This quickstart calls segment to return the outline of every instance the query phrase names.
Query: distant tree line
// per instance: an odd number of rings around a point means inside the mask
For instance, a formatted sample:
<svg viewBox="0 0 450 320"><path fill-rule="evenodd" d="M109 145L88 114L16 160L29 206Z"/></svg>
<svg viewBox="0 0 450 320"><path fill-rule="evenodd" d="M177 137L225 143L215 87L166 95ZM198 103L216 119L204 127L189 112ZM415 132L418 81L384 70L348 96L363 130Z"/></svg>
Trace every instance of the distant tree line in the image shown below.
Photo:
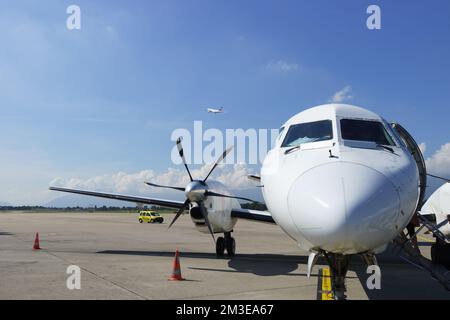
<svg viewBox="0 0 450 320"><path fill-rule="evenodd" d="M0 211L34 211L57 212L71 212L75 211L84 212L103 212L120 211L135 212L141 210L158 210L163 211L168 209L163 208L156 206L149 206L139 207L135 206L133 207L121 206L123 207L115 206L104 206L82 207L78 206L58 207L32 206L0 206Z"/></svg>
<svg viewBox="0 0 450 320"><path fill-rule="evenodd" d="M136 212L142 210L169 211L173 211L173 209L166 208L157 206L147 206L141 207L133 206L104 206L82 207L78 206L58 207L34 206L0 206L0 211L13 211L46 212L110 212ZM256 210L267 210L266 204L260 203L253 203L249 202L241 205L242 208Z"/></svg>

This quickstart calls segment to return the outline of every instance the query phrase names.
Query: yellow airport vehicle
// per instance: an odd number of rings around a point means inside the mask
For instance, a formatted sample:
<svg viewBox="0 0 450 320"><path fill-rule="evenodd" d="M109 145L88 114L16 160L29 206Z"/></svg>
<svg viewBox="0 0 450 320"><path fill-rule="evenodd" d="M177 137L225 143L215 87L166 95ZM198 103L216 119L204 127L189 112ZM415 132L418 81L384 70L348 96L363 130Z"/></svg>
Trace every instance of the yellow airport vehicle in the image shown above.
<svg viewBox="0 0 450 320"><path fill-rule="evenodd" d="M164 220L162 216L158 213L154 211L146 210L142 210L140 211L139 212L139 217L138 219L139 223L147 222L148 223L162 223Z"/></svg>

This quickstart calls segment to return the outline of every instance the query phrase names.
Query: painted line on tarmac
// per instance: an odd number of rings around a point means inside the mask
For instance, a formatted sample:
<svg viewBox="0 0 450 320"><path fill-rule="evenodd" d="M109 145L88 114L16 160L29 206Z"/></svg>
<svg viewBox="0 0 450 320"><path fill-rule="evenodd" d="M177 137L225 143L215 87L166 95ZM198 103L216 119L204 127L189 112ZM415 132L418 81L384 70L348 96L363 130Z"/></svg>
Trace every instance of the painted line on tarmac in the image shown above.
<svg viewBox="0 0 450 320"><path fill-rule="evenodd" d="M322 268L324 269L319 269L318 281L317 290L317 300L334 300L333 293L332 294L331 276L330 269L328 268Z"/></svg>
<svg viewBox="0 0 450 320"><path fill-rule="evenodd" d="M422 241L433 243L436 241L432 238L425 237L421 236L418 236L418 239Z"/></svg>

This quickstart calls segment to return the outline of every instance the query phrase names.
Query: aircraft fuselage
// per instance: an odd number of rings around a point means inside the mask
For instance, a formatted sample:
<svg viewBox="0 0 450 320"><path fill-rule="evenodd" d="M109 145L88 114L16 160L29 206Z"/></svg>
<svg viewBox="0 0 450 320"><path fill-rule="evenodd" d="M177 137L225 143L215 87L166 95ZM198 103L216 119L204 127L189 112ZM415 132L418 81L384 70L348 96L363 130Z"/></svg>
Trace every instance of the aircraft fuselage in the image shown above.
<svg viewBox="0 0 450 320"><path fill-rule="evenodd" d="M405 145L387 122L377 115L361 108L344 105L326 105L310 109L298 114L286 122L274 148L268 154L261 169L261 178L264 199L268 208L277 224L305 250L349 254L379 251L407 225L415 211L419 195L419 177L416 163ZM290 145L286 145L286 139L292 139L291 134L303 136Z"/></svg>

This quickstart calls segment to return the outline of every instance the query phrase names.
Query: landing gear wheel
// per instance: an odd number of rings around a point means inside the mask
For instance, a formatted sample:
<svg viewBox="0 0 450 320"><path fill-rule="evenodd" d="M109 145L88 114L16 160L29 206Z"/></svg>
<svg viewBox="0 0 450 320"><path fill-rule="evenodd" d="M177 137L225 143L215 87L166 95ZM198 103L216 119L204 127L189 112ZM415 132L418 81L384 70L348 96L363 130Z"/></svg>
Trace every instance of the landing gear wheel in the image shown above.
<svg viewBox="0 0 450 320"><path fill-rule="evenodd" d="M226 249L228 256L234 256L235 254L235 250L236 248L235 239L231 237L226 241Z"/></svg>
<svg viewBox="0 0 450 320"><path fill-rule="evenodd" d="M217 256L223 256L224 254L226 245L225 244L225 239L222 237L218 237L216 241L216 252Z"/></svg>
<svg viewBox="0 0 450 320"><path fill-rule="evenodd" d="M331 279L333 294L335 300L345 300L346 298L345 292L346 292L345 278L348 270L351 258L351 255L345 255L325 252L325 256L329 265L331 273Z"/></svg>

